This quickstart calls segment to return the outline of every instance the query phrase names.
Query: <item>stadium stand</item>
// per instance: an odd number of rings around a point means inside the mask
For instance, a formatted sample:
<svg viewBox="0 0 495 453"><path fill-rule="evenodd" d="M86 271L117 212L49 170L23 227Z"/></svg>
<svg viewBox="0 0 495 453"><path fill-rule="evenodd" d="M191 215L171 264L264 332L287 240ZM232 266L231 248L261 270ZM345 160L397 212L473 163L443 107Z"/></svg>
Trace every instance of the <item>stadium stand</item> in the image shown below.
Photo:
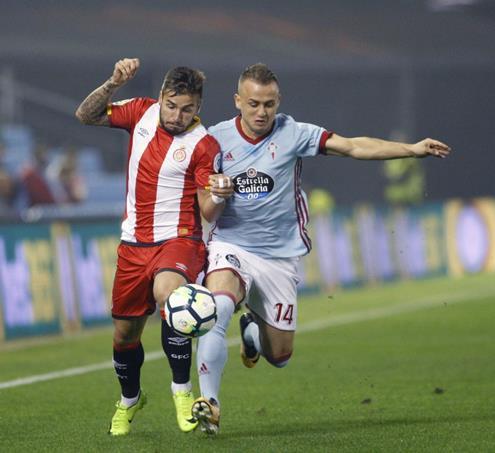
<svg viewBox="0 0 495 453"><path fill-rule="evenodd" d="M3 157L3 163L6 169L13 174L18 172L24 163L31 161L34 144L33 136L31 131L27 126L21 125L5 125L0 128L0 137L5 147L5 153Z"/></svg>

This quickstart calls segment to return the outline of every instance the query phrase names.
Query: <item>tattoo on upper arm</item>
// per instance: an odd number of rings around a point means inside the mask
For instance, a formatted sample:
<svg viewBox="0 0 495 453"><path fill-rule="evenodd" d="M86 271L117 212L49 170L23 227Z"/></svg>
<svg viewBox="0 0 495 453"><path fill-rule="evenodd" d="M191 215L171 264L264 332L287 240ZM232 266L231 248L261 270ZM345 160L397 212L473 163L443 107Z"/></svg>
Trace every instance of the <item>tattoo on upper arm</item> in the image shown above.
<svg viewBox="0 0 495 453"><path fill-rule="evenodd" d="M107 114L107 106L116 87L109 86L107 82L95 90L81 103L76 112L77 118L83 123L89 125L106 126L110 126L110 121Z"/></svg>

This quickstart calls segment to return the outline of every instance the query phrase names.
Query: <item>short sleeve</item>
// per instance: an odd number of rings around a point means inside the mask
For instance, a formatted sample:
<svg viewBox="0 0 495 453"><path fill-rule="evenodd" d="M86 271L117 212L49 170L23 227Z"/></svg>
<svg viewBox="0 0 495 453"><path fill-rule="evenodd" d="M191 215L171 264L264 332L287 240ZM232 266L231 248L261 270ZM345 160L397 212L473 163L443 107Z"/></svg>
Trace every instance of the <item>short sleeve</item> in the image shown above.
<svg viewBox="0 0 495 453"><path fill-rule="evenodd" d="M125 129L129 131L133 129L134 126L147 108L157 101L147 98L133 98L131 99L123 100L112 103L107 106L107 115L109 119L111 127Z"/></svg>
<svg viewBox="0 0 495 453"><path fill-rule="evenodd" d="M298 157L311 157L324 152L325 150L325 144L327 140L332 134L332 132L330 132L321 127L307 123L296 123L297 133L297 148L296 153Z"/></svg>
<svg viewBox="0 0 495 453"><path fill-rule="evenodd" d="M221 169L221 158L220 147L217 141L210 135L207 135L201 139L196 146L195 155L194 180L197 187L205 188L208 184L208 179L211 174L219 173Z"/></svg>

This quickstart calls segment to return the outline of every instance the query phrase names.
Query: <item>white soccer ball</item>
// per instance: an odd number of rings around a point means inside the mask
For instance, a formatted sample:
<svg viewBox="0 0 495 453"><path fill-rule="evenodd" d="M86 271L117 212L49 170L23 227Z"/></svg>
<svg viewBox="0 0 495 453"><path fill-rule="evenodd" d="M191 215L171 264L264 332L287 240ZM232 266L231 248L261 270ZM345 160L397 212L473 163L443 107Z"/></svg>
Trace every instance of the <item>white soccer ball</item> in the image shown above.
<svg viewBox="0 0 495 453"><path fill-rule="evenodd" d="M201 336L205 334L215 325L217 317L214 296L207 288L197 284L186 284L175 289L170 295L165 305L165 314L167 323L177 335L191 338Z"/></svg>

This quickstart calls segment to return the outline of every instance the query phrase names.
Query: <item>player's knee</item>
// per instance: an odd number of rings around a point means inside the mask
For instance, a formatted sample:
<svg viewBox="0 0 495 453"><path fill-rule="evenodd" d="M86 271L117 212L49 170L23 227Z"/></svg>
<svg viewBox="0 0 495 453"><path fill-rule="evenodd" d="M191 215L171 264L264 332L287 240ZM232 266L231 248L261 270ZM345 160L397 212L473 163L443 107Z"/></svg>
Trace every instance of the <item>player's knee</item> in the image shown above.
<svg viewBox="0 0 495 453"><path fill-rule="evenodd" d="M289 359L284 360L270 363L275 367L278 368L283 368L289 363Z"/></svg>
<svg viewBox="0 0 495 453"><path fill-rule="evenodd" d="M265 357L269 363L275 367L280 368L284 368L289 362L291 355L292 355L292 351L289 352L281 355L273 356L267 356Z"/></svg>
<svg viewBox="0 0 495 453"><path fill-rule="evenodd" d="M113 340L113 345L114 349L121 351L127 350L129 349L133 349L139 346L140 342L139 336L131 335L114 335Z"/></svg>
<svg viewBox="0 0 495 453"><path fill-rule="evenodd" d="M174 272L164 271L158 273L155 277L153 285L153 295L155 300L158 304L161 310L165 305L166 301L172 292L177 288L182 285L186 283L186 282L183 276Z"/></svg>
<svg viewBox="0 0 495 453"><path fill-rule="evenodd" d="M134 344L140 343L141 337L141 333L144 326L145 320L141 319L136 319L132 321L126 321L114 320L113 345L118 349L123 349L132 348Z"/></svg>
<svg viewBox="0 0 495 453"><path fill-rule="evenodd" d="M229 270L218 270L220 271L213 272L206 277L205 284L209 290L215 293L220 293L225 292L231 295L236 303L244 298L244 287L238 276Z"/></svg>
<svg viewBox="0 0 495 453"><path fill-rule="evenodd" d="M166 301L170 295L174 288L167 288L161 287L163 288L155 288L153 293L155 301L156 301L160 309L160 310L164 308Z"/></svg>

